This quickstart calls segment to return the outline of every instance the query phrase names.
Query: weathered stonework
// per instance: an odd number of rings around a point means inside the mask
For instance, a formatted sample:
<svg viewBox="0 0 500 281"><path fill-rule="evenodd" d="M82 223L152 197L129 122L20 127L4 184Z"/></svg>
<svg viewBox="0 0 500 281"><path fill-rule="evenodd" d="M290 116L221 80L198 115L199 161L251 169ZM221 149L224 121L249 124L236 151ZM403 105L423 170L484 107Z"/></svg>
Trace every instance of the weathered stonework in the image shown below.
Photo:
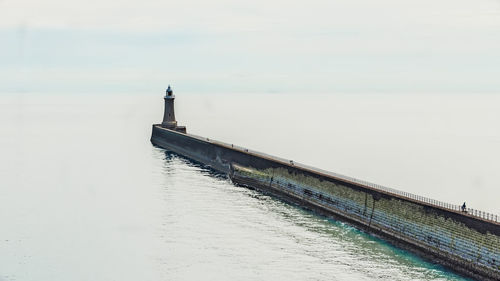
<svg viewBox="0 0 500 281"><path fill-rule="evenodd" d="M254 186L265 185L272 189L282 190L292 196L309 201L327 210L365 226L424 249L432 254L441 256L454 263L459 264L472 275L476 272L488 278L498 279L500 275L500 237L487 232L481 233L453 219L444 217L437 212L430 210L424 206L393 197L379 196L351 188L337 183L301 173L291 172L287 169L281 168L272 168L260 170L235 164L233 167L232 180L245 185L252 179Z"/></svg>

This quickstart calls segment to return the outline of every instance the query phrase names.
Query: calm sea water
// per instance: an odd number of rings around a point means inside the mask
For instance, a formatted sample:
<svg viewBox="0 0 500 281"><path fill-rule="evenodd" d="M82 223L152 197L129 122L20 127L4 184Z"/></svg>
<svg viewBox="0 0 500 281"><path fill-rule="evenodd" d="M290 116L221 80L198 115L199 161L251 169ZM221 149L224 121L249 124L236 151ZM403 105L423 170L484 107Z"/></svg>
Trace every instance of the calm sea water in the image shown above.
<svg viewBox="0 0 500 281"><path fill-rule="evenodd" d="M161 121L163 106L160 95L5 95L0 98L0 280L304 280L463 280L459 276L363 233L348 225L319 216L255 191L233 185L227 178L150 144L151 123ZM297 95L207 95L185 94L177 97L177 118L190 132L238 144L323 168L443 200L459 203L467 198L469 203L491 211L498 211L498 183L499 135L497 125L500 118L495 106L500 99L495 96L461 96L457 98L442 96L362 96L322 95L305 97Z"/></svg>

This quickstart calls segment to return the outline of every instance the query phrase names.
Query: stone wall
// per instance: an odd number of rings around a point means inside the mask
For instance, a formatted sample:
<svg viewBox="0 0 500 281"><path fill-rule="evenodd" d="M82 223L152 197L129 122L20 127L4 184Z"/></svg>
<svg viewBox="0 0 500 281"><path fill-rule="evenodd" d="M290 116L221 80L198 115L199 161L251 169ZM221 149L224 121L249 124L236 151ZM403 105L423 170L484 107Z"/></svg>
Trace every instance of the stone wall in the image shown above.
<svg viewBox="0 0 500 281"><path fill-rule="evenodd" d="M299 199L309 202L319 207L364 226L364 227L405 242L424 251L438 259L443 259L445 264L463 267L459 270L468 275L480 278L488 277L493 280L500 280L500 237L488 232L482 233L431 208L418 204L381 194L356 190L341 184L319 178L296 171L282 168L273 168L260 170L250 167L245 167L234 164L232 177L235 182L246 185L252 180L252 186L267 186L267 188L279 190Z"/></svg>

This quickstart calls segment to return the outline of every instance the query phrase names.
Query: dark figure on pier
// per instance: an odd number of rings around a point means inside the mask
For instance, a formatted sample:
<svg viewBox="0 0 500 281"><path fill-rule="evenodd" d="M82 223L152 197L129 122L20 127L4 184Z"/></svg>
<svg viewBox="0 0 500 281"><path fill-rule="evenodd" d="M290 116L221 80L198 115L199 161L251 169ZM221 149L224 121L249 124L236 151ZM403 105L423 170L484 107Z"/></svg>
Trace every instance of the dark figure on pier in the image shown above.
<svg viewBox="0 0 500 281"><path fill-rule="evenodd" d="M462 206L461 205L462 212L466 212L466 203L464 202Z"/></svg>

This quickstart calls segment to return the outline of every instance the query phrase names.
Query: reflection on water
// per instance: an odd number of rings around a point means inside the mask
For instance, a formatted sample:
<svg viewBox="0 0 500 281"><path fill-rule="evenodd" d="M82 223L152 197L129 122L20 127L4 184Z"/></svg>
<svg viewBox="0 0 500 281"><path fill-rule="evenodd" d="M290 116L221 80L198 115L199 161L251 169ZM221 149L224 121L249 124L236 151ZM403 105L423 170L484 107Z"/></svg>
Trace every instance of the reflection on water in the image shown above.
<svg viewBox="0 0 500 281"><path fill-rule="evenodd" d="M168 209L165 215L164 236L167 252L172 253L163 261L165 266L164 275L171 279L193 280L202 278L230 280L235 279L253 280L261 278L271 280L377 280L381 279L398 280L460 280L461 278L404 251L398 249L381 240L368 235L344 223L322 217L253 190L233 185L228 179L203 166L168 152L164 154L160 148L157 157L164 157L165 187L164 201Z"/></svg>

